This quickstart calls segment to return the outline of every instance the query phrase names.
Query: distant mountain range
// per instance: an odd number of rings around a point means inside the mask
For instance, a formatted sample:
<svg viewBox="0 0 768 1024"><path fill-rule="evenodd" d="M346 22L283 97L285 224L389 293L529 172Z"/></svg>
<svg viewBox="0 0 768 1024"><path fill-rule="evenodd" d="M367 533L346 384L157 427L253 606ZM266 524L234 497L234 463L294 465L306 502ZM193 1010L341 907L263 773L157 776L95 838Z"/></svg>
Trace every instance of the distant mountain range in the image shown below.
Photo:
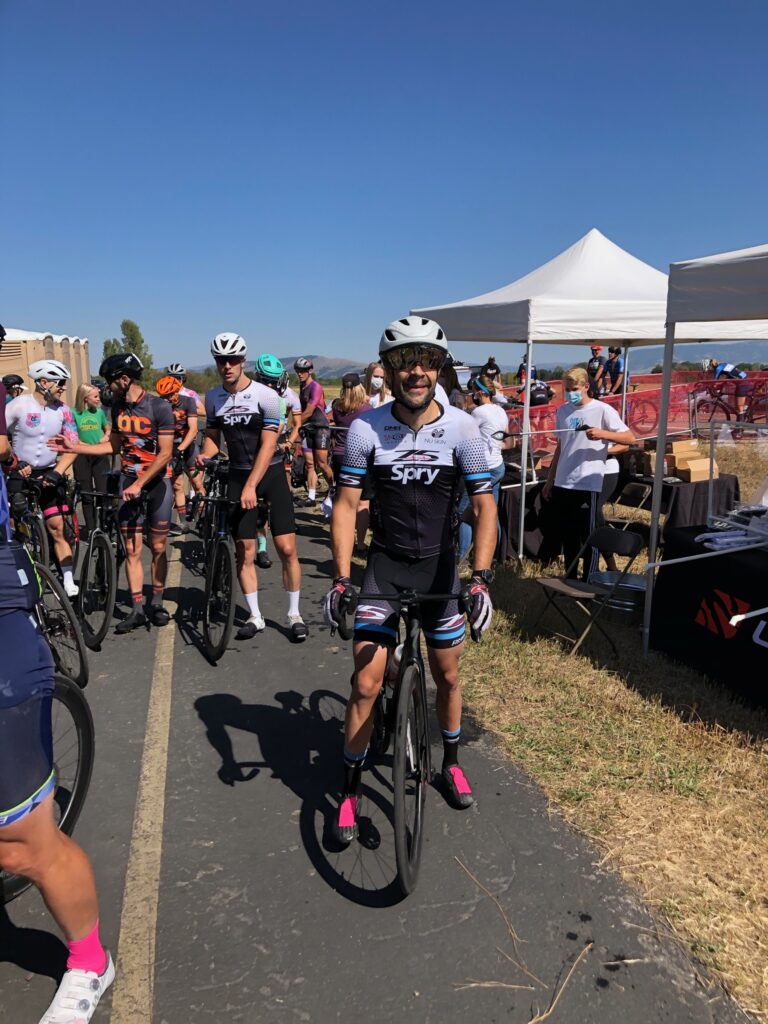
<svg viewBox="0 0 768 1024"><path fill-rule="evenodd" d="M696 361L708 357L739 363L749 363L760 362L768 365L768 345L760 341L744 341L746 342L686 343L675 344L675 361ZM338 378L349 372L363 372L367 364L354 361L348 358L329 357L310 353L309 358L313 361L315 376L321 379ZM648 372L663 361L664 347L658 345L634 349L630 356L630 372ZM537 368L550 370L574 363L585 362L588 354L585 342L585 351L573 345L573 358L547 362L534 358ZM294 363L298 355L279 356L285 368L292 372ZM516 372L519 363L508 364L498 362L502 372ZM190 368L199 372L212 368L209 364Z"/></svg>

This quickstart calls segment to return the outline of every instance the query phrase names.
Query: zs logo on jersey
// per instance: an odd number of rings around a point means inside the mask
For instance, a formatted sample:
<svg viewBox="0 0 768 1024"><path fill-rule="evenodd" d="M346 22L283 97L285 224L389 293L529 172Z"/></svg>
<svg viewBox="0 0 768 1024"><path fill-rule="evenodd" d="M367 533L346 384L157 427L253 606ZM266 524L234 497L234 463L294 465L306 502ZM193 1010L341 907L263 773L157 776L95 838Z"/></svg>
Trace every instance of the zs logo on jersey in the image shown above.
<svg viewBox="0 0 768 1024"><path fill-rule="evenodd" d="M424 450L417 450L415 449L397 456L394 462L434 462L438 460L438 454Z"/></svg>

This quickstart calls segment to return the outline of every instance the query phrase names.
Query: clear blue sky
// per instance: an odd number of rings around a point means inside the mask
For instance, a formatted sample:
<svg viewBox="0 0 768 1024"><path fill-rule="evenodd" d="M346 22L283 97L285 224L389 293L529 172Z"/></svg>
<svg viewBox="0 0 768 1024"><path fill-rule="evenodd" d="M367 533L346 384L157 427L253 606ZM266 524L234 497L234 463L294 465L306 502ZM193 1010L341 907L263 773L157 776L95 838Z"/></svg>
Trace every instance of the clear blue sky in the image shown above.
<svg viewBox="0 0 768 1024"><path fill-rule="evenodd" d="M90 0L0 0L0 120L2 124L0 318L5 325L89 336L94 363L124 317L138 321L159 365L176 358L191 364L206 362L210 338L219 330L238 330L256 350L370 358L384 324L413 306L449 302L500 286L550 258L594 227L661 270L674 260L768 241L768 83L765 69L768 10L765 0L518 2L261 3L256 0L134 0L126 5ZM554 347L540 352L542 361L565 355ZM496 355L513 363L517 347Z"/></svg>

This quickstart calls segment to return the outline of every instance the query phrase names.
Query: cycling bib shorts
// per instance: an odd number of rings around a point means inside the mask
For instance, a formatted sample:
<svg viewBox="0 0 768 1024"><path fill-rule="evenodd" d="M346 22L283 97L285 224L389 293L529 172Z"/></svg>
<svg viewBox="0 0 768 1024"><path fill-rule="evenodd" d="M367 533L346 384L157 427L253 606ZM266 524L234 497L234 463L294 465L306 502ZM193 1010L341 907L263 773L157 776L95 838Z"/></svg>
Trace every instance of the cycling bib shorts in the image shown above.
<svg viewBox="0 0 768 1024"><path fill-rule="evenodd" d="M379 547L371 547L361 589L364 594L390 594L412 589L419 593L458 594L460 589L456 556L453 551L424 558L411 558L396 556ZM433 648L453 648L463 643L465 634L465 615L460 611L458 597L443 601L427 601L422 606L422 620L423 632L427 646ZM372 642L380 645L393 646L397 643L399 609L396 602L384 599L366 598L359 601L355 616L354 640Z"/></svg>
<svg viewBox="0 0 768 1024"><path fill-rule="evenodd" d="M315 426L310 422L301 427L302 447L304 451L327 451L330 447L330 442L331 432L328 426Z"/></svg>
<svg viewBox="0 0 768 1024"><path fill-rule="evenodd" d="M53 765L51 710L54 685L54 663L50 649L28 611L16 610L0 614L0 648L3 652L0 667L0 828L17 822L26 816L53 791L55 784Z"/></svg>
<svg viewBox="0 0 768 1024"><path fill-rule="evenodd" d="M257 498L267 503L270 529L274 537L296 532L292 498L285 473L282 464L273 464L268 467L257 489ZM232 536L239 540L252 540L256 538L258 528L263 525L259 508L245 510L238 506L231 509L230 522ZM230 469L227 496L232 501L238 501L250 471Z"/></svg>
<svg viewBox="0 0 768 1024"><path fill-rule="evenodd" d="M140 533L146 520L149 524L150 532L156 534L168 534L173 502L173 491L170 478L162 476L156 478L142 491L146 496L146 507L142 501L123 501L118 512L118 521L122 532L130 534ZM120 484L120 493L136 481L136 477L122 474Z"/></svg>

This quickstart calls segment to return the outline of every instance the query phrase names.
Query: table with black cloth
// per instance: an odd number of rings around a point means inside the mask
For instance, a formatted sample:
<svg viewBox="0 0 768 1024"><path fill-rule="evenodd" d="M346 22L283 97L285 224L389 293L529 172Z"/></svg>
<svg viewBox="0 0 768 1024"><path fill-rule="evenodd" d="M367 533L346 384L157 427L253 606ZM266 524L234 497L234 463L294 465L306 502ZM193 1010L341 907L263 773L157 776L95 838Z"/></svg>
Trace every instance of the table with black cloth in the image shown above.
<svg viewBox="0 0 768 1024"><path fill-rule="evenodd" d="M542 495L543 481L527 484L526 491L524 529L524 556L545 562L558 558L561 548L560 532L553 514L553 502L544 500ZM498 512L500 525L500 561L517 558L518 547L521 487L517 486L502 487L499 498Z"/></svg>
<svg viewBox="0 0 768 1024"><path fill-rule="evenodd" d="M768 552L768 548L736 552L725 552L713 557L667 567L660 566L654 589L650 638L650 646L716 679L753 703L768 704L768 615L747 620L735 627L729 625L730 616L768 606ZM664 561L706 552L706 548L694 540L706 527L685 527L666 530Z"/></svg>
<svg viewBox="0 0 768 1024"><path fill-rule="evenodd" d="M672 529L706 523L708 508L708 493L709 483L705 481L693 483L682 481L675 483L663 483L661 511L665 516L661 537L666 540L667 531ZM730 474L723 474L713 481L713 514L722 515L731 510L739 499L739 481L737 476ZM653 477L633 477L621 479L621 484L634 480L653 485Z"/></svg>

